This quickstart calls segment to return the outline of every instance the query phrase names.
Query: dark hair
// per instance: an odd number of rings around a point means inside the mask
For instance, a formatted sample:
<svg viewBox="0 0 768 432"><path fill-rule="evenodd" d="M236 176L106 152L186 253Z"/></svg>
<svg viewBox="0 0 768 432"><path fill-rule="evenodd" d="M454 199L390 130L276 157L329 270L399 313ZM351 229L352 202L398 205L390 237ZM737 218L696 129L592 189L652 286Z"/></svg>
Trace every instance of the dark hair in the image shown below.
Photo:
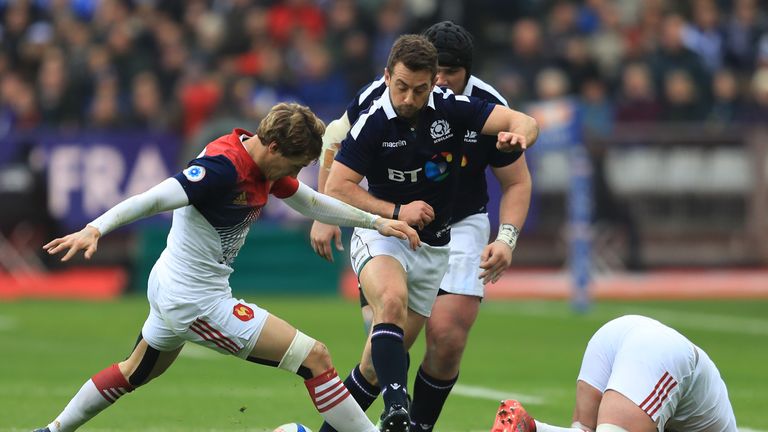
<svg viewBox="0 0 768 432"><path fill-rule="evenodd" d="M394 68L397 63L401 63L412 71L420 71L427 70L431 72L432 77L436 76L437 70L437 51L432 43L425 37L421 35L408 34L399 37L392 46L387 63L387 68L391 74Z"/></svg>
<svg viewBox="0 0 768 432"><path fill-rule="evenodd" d="M308 107L293 103L279 103L273 107L260 123L257 131L257 135L263 145L268 145L272 142L275 142L280 153L287 158L306 157L312 159L318 159L322 148L322 136L325 131L325 125Z"/></svg>
<svg viewBox="0 0 768 432"><path fill-rule="evenodd" d="M435 47L438 53L438 62L440 67L462 67L466 69L468 78L471 73L473 57L473 39L470 33L461 26L450 21L442 21L431 26L422 33Z"/></svg>

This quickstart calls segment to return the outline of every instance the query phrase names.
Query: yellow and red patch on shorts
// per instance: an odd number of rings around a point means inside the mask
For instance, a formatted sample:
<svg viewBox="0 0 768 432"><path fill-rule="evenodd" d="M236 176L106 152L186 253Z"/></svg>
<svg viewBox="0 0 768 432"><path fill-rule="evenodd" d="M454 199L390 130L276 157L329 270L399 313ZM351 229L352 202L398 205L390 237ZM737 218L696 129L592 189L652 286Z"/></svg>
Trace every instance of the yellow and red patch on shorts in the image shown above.
<svg viewBox="0 0 768 432"><path fill-rule="evenodd" d="M242 321L248 321L254 318L254 312L250 307L240 303L237 303L233 308L233 315Z"/></svg>

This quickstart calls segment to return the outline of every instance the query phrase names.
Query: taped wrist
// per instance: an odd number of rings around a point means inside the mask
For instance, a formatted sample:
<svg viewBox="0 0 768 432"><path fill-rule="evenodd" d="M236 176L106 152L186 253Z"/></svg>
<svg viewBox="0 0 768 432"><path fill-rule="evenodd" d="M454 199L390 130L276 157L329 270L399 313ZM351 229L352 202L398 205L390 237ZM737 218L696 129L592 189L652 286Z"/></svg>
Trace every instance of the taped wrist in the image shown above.
<svg viewBox="0 0 768 432"><path fill-rule="evenodd" d="M499 228L498 234L496 240L508 245L512 251L514 251L518 237L520 233L518 228L511 224L501 224Z"/></svg>

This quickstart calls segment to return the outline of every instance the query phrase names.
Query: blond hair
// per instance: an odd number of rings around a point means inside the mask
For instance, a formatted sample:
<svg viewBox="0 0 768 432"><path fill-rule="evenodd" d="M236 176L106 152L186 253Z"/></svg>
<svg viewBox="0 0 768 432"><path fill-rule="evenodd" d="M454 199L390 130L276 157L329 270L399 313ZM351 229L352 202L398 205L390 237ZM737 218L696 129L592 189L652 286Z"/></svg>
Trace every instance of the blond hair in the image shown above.
<svg viewBox="0 0 768 432"><path fill-rule="evenodd" d="M325 129L325 125L308 107L294 103L279 103L273 107L260 123L256 133L263 145L268 145L275 141L278 150L282 155L289 158L304 157L308 159L318 159L322 148L322 139Z"/></svg>

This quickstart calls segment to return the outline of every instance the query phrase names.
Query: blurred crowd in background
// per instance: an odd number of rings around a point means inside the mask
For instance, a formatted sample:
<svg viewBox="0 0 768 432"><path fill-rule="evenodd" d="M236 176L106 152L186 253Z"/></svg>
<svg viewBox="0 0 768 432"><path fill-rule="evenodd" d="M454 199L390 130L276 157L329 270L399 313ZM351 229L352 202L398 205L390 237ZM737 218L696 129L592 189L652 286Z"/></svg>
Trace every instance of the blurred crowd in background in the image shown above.
<svg viewBox="0 0 768 432"><path fill-rule="evenodd" d="M768 225L768 173L750 161L767 159L765 138L746 132L768 123L768 0L58 0L0 0L0 161L13 161L1 167L0 195L19 198L24 205L11 207L0 216L2 228L43 218L36 224L52 231L24 241L33 246L57 232L47 214L56 200L74 205L82 189L83 207L97 214L133 190L127 186L99 185L105 172L124 169L101 166L98 151L78 165L88 150L62 148L46 161L35 157L35 139L15 141L19 150L8 150L10 137L46 133L61 137L68 134L120 136L115 131L169 132L178 142L165 144L179 167L195 156L208 141L237 126L255 130L261 117L279 100L304 103L327 122L339 116L360 88L382 74L391 44L402 33L418 33L437 21L451 20L466 27L475 37L473 73L496 87L514 108L525 111L529 103L567 97L579 102L586 137L614 148L644 147L646 152L615 153L607 160L601 149L593 146L595 218L623 226L627 268L649 256L659 263L747 264L768 262ZM559 162L543 157L531 164L538 195L528 221L528 262L522 252L515 262L552 263L554 245L559 247L568 167L567 155ZM85 173L67 180L45 177L52 160ZM602 236L597 230L596 250L612 250L616 235ZM154 165L150 156L134 178L144 178ZM24 169L34 175L27 188L17 180ZM555 196L547 202L548 184L559 178ZM135 158L127 146L116 147L128 161ZM673 249L666 239L677 235L682 241ZM531 227L541 235L538 249ZM616 199L614 189L626 199Z"/></svg>
<svg viewBox="0 0 768 432"><path fill-rule="evenodd" d="M585 0L579 1L559 0L283 0L279 1L223 0L0 0L0 132L38 128L142 128L172 130L190 138L210 121L227 117L255 122L277 101L294 100L308 105L327 121L337 117L356 90L382 73L391 43L402 33L419 32L435 21L449 19L465 26L475 37L475 65L472 72L498 87L513 106L564 94L579 95L592 110L597 131L609 132L613 122L758 122L768 118L768 27L766 2L758 0Z"/></svg>

